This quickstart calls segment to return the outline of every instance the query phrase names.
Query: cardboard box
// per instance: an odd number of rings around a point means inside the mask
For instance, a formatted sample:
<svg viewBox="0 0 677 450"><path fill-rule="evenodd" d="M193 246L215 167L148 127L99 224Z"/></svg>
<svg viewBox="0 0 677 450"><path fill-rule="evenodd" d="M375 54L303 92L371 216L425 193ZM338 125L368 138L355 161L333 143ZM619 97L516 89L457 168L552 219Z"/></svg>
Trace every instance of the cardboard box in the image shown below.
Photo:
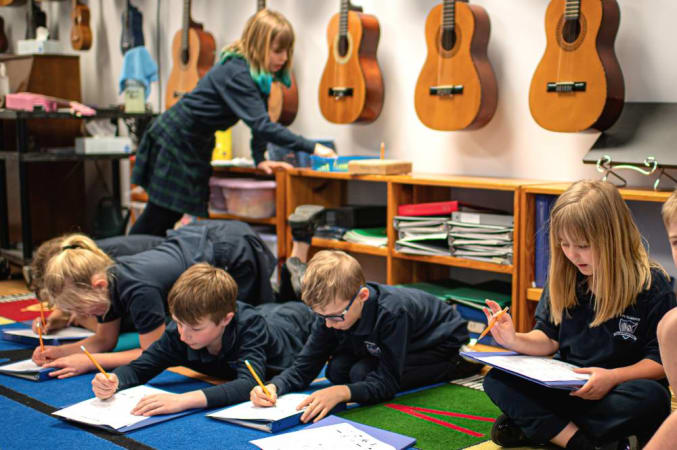
<svg viewBox="0 0 677 450"><path fill-rule="evenodd" d="M32 39L28 40L24 39L25 40L18 40L16 50L17 55L34 54L63 54L66 50L62 42L55 40L42 40Z"/></svg>
<svg viewBox="0 0 677 450"><path fill-rule="evenodd" d="M130 137L77 137L75 140L75 152L79 154L126 154L132 152L132 143Z"/></svg>

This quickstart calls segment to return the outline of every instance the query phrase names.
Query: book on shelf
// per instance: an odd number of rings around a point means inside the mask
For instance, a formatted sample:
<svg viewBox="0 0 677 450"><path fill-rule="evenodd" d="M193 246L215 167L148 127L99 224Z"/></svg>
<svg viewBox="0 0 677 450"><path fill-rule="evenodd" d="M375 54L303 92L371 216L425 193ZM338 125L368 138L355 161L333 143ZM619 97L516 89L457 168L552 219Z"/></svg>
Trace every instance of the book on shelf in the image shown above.
<svg viewBox="0 0 677 450"><path fill-rule="evenodd" d="M428 216L424 217L406 216L395 216L393 219L393 228L400 230L411 228L428 227L439 227L441 232L447 231L448 216L432 217Z"/></svg>
<svg viewBox="0 0 677 450"><path fill-rule="evenodd" d="M450 240L454 239L481 240L487 240L508 242L513 243L513 232L495 233L479 233L459 232L455 232L450 230L448 233Z"/></svg>
<svg viewBox="0 0 677 450"><path fill-rule="evenodd" d="M450 256L450 251L448 245L446 233L433 233L429 234L425 234L407 237L396 241L395 249L400 252L424 255L439 255Z"/></svg>
<svg viewBox="0 0 677 450"><path fill-rule="evenodd" d="M95 397L56 411L52 414L62 419L83 424L115 433L124 433L186 415L196 411L195 409L187 410L178 413L150 416L152 417L132 415L131 412L136 405L143 397L156 394L166 394L170 392L145 385L142 385L116 392L114 396L106 400L101 400Z"/></svg>
<svg viewBox="0 0 677 450"><path fill-rule="evenodd" d="M372 228L352 229L347 231L343 236L343 240L349 242L378 247L383 247L387 246L387 235L386 228L380 227L382 228Z"/></svg>
<svg viewBox="0 0 677 450"><path fill-rule="evenodd" d="M459 352L462 356L467 357L500 370L547 387L569 390L576 390L586 383L590 376L589 374L579 374L573 371L578 366L548 357L526 355L513 352Z"/></svg>
<svg viewBox="0 0 677 450"><path fill-rule="evenodd" d="M0 373L7 375L35 381L46 381L54 378L49 376L48 373L56 369L52 368L44 368L39 366L30 359L19 361L0 366Z"/></svg>
<svg viewBox="0 0 677 450"><path fill-rule="evenodd" d="M508 227L514 227L514 216L506 214L499 214L479 212L455 211L451 213L452 221L468 224L497 226Z"/></svg>
<svg viewBox="0 0 677 450"><path fill-rule="evenodd" d="M228 407L212 413L207 414L208 417L242 426L252 428L271 433L275 433L294 426L300 424L300 418L304 411L297 411L296 407L308 396L307 394L295 393L282 395L278 398L275 406L271 407L257 407L250 401Z"/></svg>
<svg viewBox="0 0 677 450"><path fill-rule="evenodd" d="M491 226L476 225L470 224L466 224L459 222L451 221L452 220L446 222L450 233L468 233L495 234L502 234L513 233L513 227Z"/></svg>
<svg viewBox="0 0 677 450"><path fill-rule="evenodd" d="M409 227L401 228L397 229L399 239L414 236L425 234L443 233L447 233L447 228L445 224L439 224L441 225L429 226L423 226Z"/></svg>
<svg viewBox="0 0 677 450"><path fill-rule="evenodd" d="M84 339L93 335L92 331L83 328L70 326L42 336L44 344L49 345L56 345ZM2 329L2 340L18 342L37 346L39 343L39 338L38 334L34 333L31 328L17 328L13 329Z"/></svg>
<svg viewBox="0 0 677 450"><path fill-rule="evenodd" d="M549 218L551 210L557 197L552 195L536 195L534 200L535 212L535 231L534 254L534 283L536 287L544 287L546 282L550 255L549 238Z"/></svg>
<svg viewBox="0 0 677 450"><path fill-rule="evenodd" d="M503 247L508 248L512 251L513 240L493 239L474 239L458 238L451 236L448 237L449 246L452 247L475 246L478 250L482 247L492 248L493 247Z"/></svg>
<svg viewBox="0 0 677 450"><path fill-rule="evenodd" d="M447 215L459 209L459 202L454 200L455 201L447 201L423 203L405 204L399 205L397 214L400 216L430 216Z"/></svg>

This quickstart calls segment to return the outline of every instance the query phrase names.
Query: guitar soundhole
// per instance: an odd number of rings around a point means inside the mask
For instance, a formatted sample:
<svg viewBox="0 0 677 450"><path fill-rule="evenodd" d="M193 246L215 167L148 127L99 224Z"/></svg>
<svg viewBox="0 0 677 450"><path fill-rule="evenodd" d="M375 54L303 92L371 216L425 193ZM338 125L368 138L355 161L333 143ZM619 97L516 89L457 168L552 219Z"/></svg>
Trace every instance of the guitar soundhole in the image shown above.
<svg viewBox="0 0 677 450"><path fill-rule="evenodd" d="M443 29L441 37L441 42L442 48L446 51L452 50L456 42L456 32L452 29Z"/></svg>
<svg viewBox="0 0 677 450"><path fill-rule="evenodd" d="M566 43L570 44L574 43L579 36L581 32L581 23L577 20L565 20L564 26L562 32L563 30L563 38Z"/></svg>
<svg viewBox="0 0 677 450"><path fill-rule="evenodd" d="M341 57L345 57L348 51L349 47L349 42L347 36L339 36L338 45L338 52Z"/></svg>

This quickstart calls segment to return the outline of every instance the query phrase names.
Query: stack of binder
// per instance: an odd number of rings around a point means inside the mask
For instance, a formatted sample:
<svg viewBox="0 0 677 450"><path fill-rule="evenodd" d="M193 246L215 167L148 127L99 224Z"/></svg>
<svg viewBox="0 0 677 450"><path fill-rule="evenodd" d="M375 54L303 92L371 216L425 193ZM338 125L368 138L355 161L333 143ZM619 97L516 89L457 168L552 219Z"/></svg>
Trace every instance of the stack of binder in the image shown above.
<svg viewBox="0 0 677 450"><path fill-rule="evenodd" d="M393 226L398 234L398 239L395 244L395 250L401 252L405 253L429 255L449 255L448 236L448 228L447 224L449 216L395 216Z"/></svg>
<svg viewBox="0 0 677 450"><path fill-rule="evenodd" d="M502 264L511 264L513 252L513 238L514 220L512 215L482 213L452 212L452 220L447 222L448 230L447 236L449 248L452 256L490 262Z"/></svg>

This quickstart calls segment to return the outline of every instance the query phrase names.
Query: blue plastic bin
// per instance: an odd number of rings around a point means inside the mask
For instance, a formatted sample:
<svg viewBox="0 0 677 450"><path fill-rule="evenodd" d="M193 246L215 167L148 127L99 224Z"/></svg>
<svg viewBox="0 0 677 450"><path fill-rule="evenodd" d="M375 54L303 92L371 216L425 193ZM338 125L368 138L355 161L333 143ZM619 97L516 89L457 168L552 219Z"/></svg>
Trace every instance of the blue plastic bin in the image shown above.
<svg viewBox="0 0 677 450"><path fill-rule="evenodd" d="M378 159L378 156L339 156L335 158L327 158L311 155L312 170L331 172L348 172L348 162L352 160Z"/></svg>

